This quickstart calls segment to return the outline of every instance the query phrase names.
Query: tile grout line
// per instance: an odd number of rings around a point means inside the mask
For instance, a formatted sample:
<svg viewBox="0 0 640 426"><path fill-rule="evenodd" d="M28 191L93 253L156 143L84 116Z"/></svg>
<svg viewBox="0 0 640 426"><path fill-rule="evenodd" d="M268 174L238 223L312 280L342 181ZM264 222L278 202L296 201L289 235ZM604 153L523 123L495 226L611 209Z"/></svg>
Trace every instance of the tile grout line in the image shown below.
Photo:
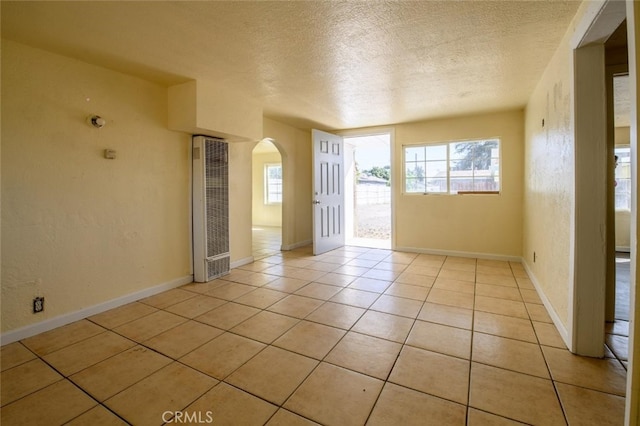
<svg viewBox="0 0 640 426"><path fill-rule="evenodd" d="M430 287L420 309L417 313L409 330L395 359L388 372L386 377L383 382L381 390L373 404L365 421L365 425L369 421L377 405L381 395L385 388L388 382L394 384L389 381L391 375L404 349L407 345L407 342L416 323L418 319L417 319L426 302L426 300L433 287ZM408 389L412 389L404 386L401 386ZM400 386L402 385L395 385Z"/></svg>
<svg viewBox="0 0 640 426"><path fill-rule="evenodd" d="M566 425L569 425L569 421L564 404L563 403L556 385L552 371L547 359L542 348L542 343L534 325L529 309L525 302L525 307L527 312L528 318L529 323L530 323L536 337L537 346L542 356L549 375L549 379L552 385L559 406L563 415L563 418ZM524 303L525 301L521 291L522 289L516 278L518 290ZM514 279L515 277L515 272L514 274ZM512 270L513 273L513 267Z"/></svg>
<svg viewBox="0 0 640 426"><path fill-rule="evenodd" d="M247 393L255 396L262 400L266 401L279 408L266 420L269 421L277 413L280 408L285 410L284 405L299 388L320 365L320 364L325 363L350 371L380 380L379 378L363 373L326 361L326 359L331 352L343 341L346 335L352 332L378 338L380 337L358 332L353 330L354 326L359 322L366 313L371 312L380 312L391 315L407 318L402 315L397 315L393 313L382 311L377 311L371 308L388 290L390 286L394 284L396 279L403 273L401 271L394 279L390 281L388 286L381 292L370 292L378 295L374 300L351 325L348 329L310 320L306 319L323 306L330 302L330 299L324 299L311 297L311 299L323 301L323 302L311 311L303 318L293 317L298 321L294 325L286 330L263 348L246 361L240 366L235 369L221 380L192 401L187 404L187 407L199 399L205 394L218 385L218 383L223 382L228 385ZM269 347L279 348L278 346L274 346L273 343L280 337L288 332L292 328L301 323L303 321L308 321L312 323L339 329L344 331L344 333L340 338L327 352L322 358L318 360L318 364L309 372L289 395L282 404L278 405L264 399L254 394L247 390L242 389L225 381L230 376L236 371L241 368ZM396 356L394 361L386 376L386 378L382 380L383 384L381 389L377 396L367 417L367 421L370 418L381 397L384 388L389 381L391 374L396 366L402 352L407 347L414 347L407 343L412 331L414 330L420 315L422 311L427 303L427 299L431 293L435 284L435 280L429 288L416 315L412 319L411 326L401 345L400 350ZM468 383L467 398L465 422L469 423L469 415L471 407L470 403L471 389L471 373L473 362L473 345L475 332L475 321L476 313L475 304L477 296L477 289L478 285L477 278L477 265L478 261L476 258L476 268L474 272L474 285L473 304L471 318L471 331L469 358L469 370ZM533 329L537 344L537 346L542 354L547 370L549 374L550 380L553 385L557 400L562 410L565 423L568 421L568 417L558 391L557 384L560 383L565 383L554 380L549 363L542 349L545 345L541 343L539 335L534 326L534 322L528 309L526 309L528 318L528 322ZM87 318L89 322L94 324L105 330L103 332L110 331L117 335L121 336L128 340L132 341L135 345L139 345L170 359L171 361L179 363L189 368L194 368L188 366L172 356L166 355L162 352L146 345L146 342L158 335L155 335L147 339L142 342L138 342L109 328L105 327L98 323L88 318ZM103 407L120 418L121 418L118 414L109 409L106 405L98 401L90 395L70 378L72 375L67 377L62 374L40 356L34 353L35 356L51 368L62 376L63 380L67 380L77 388L94 400L98 405ZM228 329L219 329L223 331L220 335L227 333L234 334L263 344L266 342L261 342L252 338L234 333L231 329L253 318L263 312L272 312L266 310L271 306L279 302L275 301L267 307L259 308L256 313L236 324ZM160 308L144 303L146 302L136 301L136 303L141 303L147 306L153 307L154 309L162 311L185 318L186 322L192 321L218 329L220 328L211 325L183 315L177 314L167 311L167 309L182 301ZM255 308L255 306L249 305L233 301L243 296L244 294L233 299L229 300L220 299L226 302L222 305L218 306L207 311L208 312L231 303ZM258 286L254 284L248 284L237 281L229 281L230 284L247 285L253 287L247 294L264 287L268 282ZM406 386L398 385L404 388L411 389L420 393L433 396L437 398L448 400L448 399L436 396L432 394L414 389ZM191 292L195 294L190 298L188 300L199 297L214 297L203 293ZM522 288L516 280L518 290L522 303L525 303L525 308L527 308L522 292ZM114 327L116 328L122 325L135 321L153 314L152 312ZM189 353L194 351L218 337L217 336L211 339L210 339L193 349L191 349ZM172 327L157 334L159 335L174 329L185 323L184 321L182 323ZM336 286L332 284L326 284L341 288L337 294L350 286L353 282L344 286ZM130 348L110 356L101 362L114 357L129 350ZM615 352L612 351L615 359L624 367L620 359ZM413 264L418 257L414 257L410 264L406 265L403 272L412 264ZM400 296L389 295L387 296L411 300L416 300ZM477 409L481 411L505 418L507 418L482 409ZM262 272L250 271L250 273L254 275L267 273ZM442 272L444 265L444 261L439 268L438 275ZM512 276L515 277L513 266L509 263ZM316 282L317 281L311 281L300 288L299 290L307 286ZM21 340L20 344L32 353L33 353ZM137 383L156 372L152 372L136 382ZM387 258L377 261L376 265L380 265ZM195 368L194 370L210 377L216 378L200 371ZM508 371L516 371L504 368L492 366L493 367ZM375 265L371 267L367 267L368 272L375 269ZM354 306L338 302L331 302L346 306ZM132 386L131 385L117 392L116 395ZM320 271L325 273L322 276L335 272L327 271ZM576 385L571 385L582 388L592 390L594 389ZM285 297L296 294L295 292L287 293ZM316 360L318 359L302 354L298 354L301 355ZM610 394L607 392L594 390L596 391L605 394ZM354 279L356 279L364 276L363 273ZM85 411L74 418L76 418L86 413ZM83 341L95 336L91 336L80 341ZM304 418L308 418L297 413L294 413ZM521 373L529 376L536 377L526 373ZM390 269L389 273L394 273L396 272ZM80 342L74 342L73 344L66 346L67 347ZM91 366L89 366L79 371L83 371ZM289 316L275 312L273 312L280 315ZM289 352L297 354L294 350ZM298 256L302 260L304 256ZM437 353L443 353L438 351L433 351ZM284 278L286 277L280 276L278 278ZM352 260L357 258L357 256L351 259ZM308 268L298 268L301 269L310 269ZM375 280L380 278L371 278ZM65 349L63 347L57 350ZM364 292L368 290L360 290ZM309 296L301 296L305 298ZM512 339L518 341L520 339ZM296 259L296 257L291 258Z"/></svg>
<svg viewBox="0 0 640 426"><path fill-rule="evenodd" d="M103 403L98 400L76 383L70 377L65 375L54 366L48 362L41 356L34 353L38 358L50 368L60 375L63 378L42 388L23 396L17 400L10 403L11 404L16 402L30 395L32 395L56 383L63 381L67 381L77 389L96 403L97 404L69 420L69 422L85 414L96 407L101 406L128 424L131 424ZM112 358L118 354L114 354L106 359ZM76 374L86 369L86 368L75 373ZM112 331L110 330L105 328L105 331ZM88 338L80 341L80 342L88 339ZM65 347L73 346L73 344ZM57 352L54 351L50 353ZM123 351L119 353L125 352Z"/></svg>
<svg viewBox="0 0 640 426"><path fill-rule="evenodd" d="M547 359L542 348L542 344L533 323L530 312L525 303L525 308L527 312L529 322L533 330L536 337L537 345L538 349L540 352L545 363L546 368L549 375L549 379L553 387L556 398L561 410L565 424L568 425L569 423L568 416L564 405L561 398L554 379L552 371ZM523 297L520 284L518 283L516 278L516 282L521 298L524 304L524 297ZM515 280L515 275L513 272L513 268L510 263L511 270Z"/></svg>
<svg viewBox="0 0 640 426"><path fill-rule="evenodd" d="M279 409L282 409L290 412L296 415L314 422L316 421L303 415L299 413L288 410L284 406L313 373L316 371L323 362L328 363L326 364L335 365L329 362L324 361L328 355L344 338L349 332L357 322L368 310L368 307L362 314L341 337L318 362L316 366L309 372L291 392L283 402L283 403L279 405L273 404L273 402L265 400L265 401L269 403L277 406L279 408L274 413L265 423L266 424L276 414ZM300 319L296 325L305 320L309 316L316 311L322 306L328 302L328 300L324 300L324 302L312 311L307 314L304 318ZM286 350L277 346L273 346L273 342L286 333L287 331L292 329L295 325L294 325L278 337L266 347L272 346L279 349ZM259 398L264 400L265 399L256 395L247 390L239 388L225 381L229 385L233 386L240 390L251 394ZM300 354L294 351L289 351L291 352L311 359L318 360L303 354ZM315 281L313 281L300 288L303 288ZM325 326L332 327L325 324L320 324ZM336 366L337 367L344 369L344 367ZM233 372L228 375L225 378L230 376ZM238 370L240 367L237 368L234 372ZM346 369L346 370L350 371L354 370ZM376 300L381 296L379 295ZM336 326L331 328L337 328ZM376 302L374 301L371 305ZM308 321L313 323L313 321Z"/></svg>
<svg viewBox="0 0 640 426"><path fill-rule="evenodd" d="M299 413L298 413L287 410L284 406L289 399L294 395L297 390L313 373L319 367L326 357L344 337L350 331L353 326L353 324L349 330L347 330L341 338L329 351L321 360L318 360L318 364L310 371L287 397L282 404L279 405L275 404L271 401L267 400L260 396L255 394L248 390L240 388L233 384L226 381L226 379L253 359L268 348L271 347L277 348L282 350L286 350L292 353L312 359L317 360L317 359L308 356L291 350L281 348L273 345L276 340L281 337L294 327L299 324L303 321L314 312L316 311L322 306L328 302L328 300L323 300L323 303L307 314L304 318L292 317L299 321L294 325L286 330L281 335L277 337L258 352L219 381L224 383L235 388L252 395L268 403L274 405L279 409L283 409L293 413L304 418L307 418ZM234 327L241 324L257 315L261 312L272 312L267 310L268 307L262 309L257 313L249 318L248 318L237 324ZM236 334L231 331L231 328L223 332L228 332L239 336L245 338L256 341L260 343L265 343L256 340L249 337ZM316 281L311 281L300 288L299 290ZM290 317L290 316L283 314L275 312L277 314L286 316ZM269 419L273 417L278 410L276 410L273 415ZM271 306L277 303L277 301L272 304L268 306ZM289 295L293 295L295 293L289 293ZM305 295L300 297L306 297ZM234 301L228 301L229 303ZM326 324L320 324L326 326ZM331 328L337 328L336 326ZM188 366L186 367L193 368ZM346 370L353 371L348 369ZM374 301L372 304L376 302ZM366 311L362 314L366 313ZM332 365L334 364L328 363ZM337 366L343 368L343 367Z"/></svg>
<svg viewBox="0 0 640 426"><path fill-rule="evenodd" d="M476 302L477 284L477 260L476 258L474 269L474 287L473 302L471 318L470 343L469 354L469 367L467 397L466 412L465 421L465 425L469 425L469 421L471 405L471 386L472 388L471 378L473 362L473 348L475 329Z"/></svg>

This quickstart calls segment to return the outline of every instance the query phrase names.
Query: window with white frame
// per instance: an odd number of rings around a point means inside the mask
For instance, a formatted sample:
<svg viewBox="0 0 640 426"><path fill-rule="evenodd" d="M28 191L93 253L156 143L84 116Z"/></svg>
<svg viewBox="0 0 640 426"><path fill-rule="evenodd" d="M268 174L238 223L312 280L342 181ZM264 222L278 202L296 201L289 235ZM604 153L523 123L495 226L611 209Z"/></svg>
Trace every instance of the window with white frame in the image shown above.
<svg viewBox="0 0 640 426"><path fill-rule="evenodd" d="M616 147L614 151L616 156L615 179L615 209L620 210L631 210L631 174L630 151L630 147L626 146L627 147Z"/></svg>
<svg viewBox="0 0 640 426"><path fill-rule="evenodd" d="M265 192L265 204L273 204L282 203L282 164L265 164Z"/></svg>
<svg viewBox="0 0 640 426"><path fill-rule="evenodd" d="M485 193L498 193L500 189L500 139L489 139L404 146L404 181L405 193L438 194Z"/></svg>

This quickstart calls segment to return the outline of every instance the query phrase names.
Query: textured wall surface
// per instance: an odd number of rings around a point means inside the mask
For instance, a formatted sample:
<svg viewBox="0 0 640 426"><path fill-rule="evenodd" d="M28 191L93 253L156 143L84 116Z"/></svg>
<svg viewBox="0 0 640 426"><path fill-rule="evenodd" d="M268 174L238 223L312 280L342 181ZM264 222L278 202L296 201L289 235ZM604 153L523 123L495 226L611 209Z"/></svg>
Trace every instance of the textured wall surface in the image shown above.
<svg viewBox="0 0 640 426"><path fill-rule="evenodd" d="M282 156L284 179L284 183L282 226L282 243L285 247L311 241L312 237L312 232L311 157L311 132L298 129L271 119L265 118L263 134L265 138L269 138L278 148Z"/></svg>
<svg viewBox="0 0 640 426"><path fill-rule="evenodd" d="M136 78L11 42L2 42L2 328L3 332L85 308L138 291L190 275L189 240L189 170L188 165L189 135L166 130L166 88ZM93 128L84 121L92 112L103 116L107 123L103 129ZM45 296L45 311L37 315L30 313L33 296ZM117 150L117 160L108 160L102 157L105 148Z"/></svg>
<svg viewBox="0 0 640 426"><path fill-rule="evenodd" d="M506 112L468 116L399 125L395 126L394 189L396 193L396 209L394 219L396 223L396 246L400 248L476 253L492 255L520 257L522 247L522 198L524 133L523 126L523 111L516 110ZM403 146L461 140L489 138L498 137L501 141L501 191L499 195L435 195L403 194L402 177Z"/></svg>
<svg viewBox="0 0 640 426"><path fill-rule="evenodd" d="M221 83L227 88L255 98L268 117L302 128L344 129L422 120L430 118L523 107L580 3L575 1L440 1L380 1L234 2L212 1L190 2L2 2L2 36L168 85L194 80Z"/></svg>
<svg viewBox="0 0 640 426"><path fill-rule="evenodd" d="M572 235L574 226L575 182L575 146L573 114L573 89L572 50L569 44L573 31L568 31L552 59L530 99L526 109L525 125L526 133L525 165L524 240L523 257L560 320L567 326L569 321L569 295L573 288L573 260Z"/></svg>

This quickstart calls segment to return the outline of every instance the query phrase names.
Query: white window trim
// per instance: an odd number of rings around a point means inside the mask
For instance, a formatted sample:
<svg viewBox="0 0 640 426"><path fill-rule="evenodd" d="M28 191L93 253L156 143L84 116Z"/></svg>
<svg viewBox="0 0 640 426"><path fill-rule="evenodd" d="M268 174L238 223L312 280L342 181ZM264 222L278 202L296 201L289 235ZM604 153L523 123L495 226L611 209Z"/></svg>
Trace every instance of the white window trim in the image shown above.
<svg viewBox="0 0 640 426"><path fill-rule="evenodd" d="M423 143L407 144L402 144L402 176L401 189L402 195L413 196L424 196L422 195L437 196L478 195L484 196L495 195L502 195L503 168L502 141L501 137L488 137L486 138L461 139ZM499 179L498 184L499 186L497 191L475 191L456 193L452 193L450 188L451 182L449 166L450 158L450 145L461 142L481 142L495 139L498 143ZM443 146L447 147L446 161L447 163L447 192L413 192L407 191L406 182L406 148L437 146Z"/></svg>
<svg viewBox="0 0 640 426"><path fill-rule="evenodd" d="M282 204L282 201L271 201L269 195L269 180L268 171L270 167L279 167L282 171L282 163L265 163L264 166L264 205L277 205ZM281 183L281 190L280 194L282 199L283 193L282 188L283 186Z"/></svg>
<svg viewBox="0 0 640 426"><path fill-rule="evenodd" d="M614 148L614 154L617 149L629 149L631 152L631 147L628 143L623 145L615 145ZM615 189L614 191L614 207L616 211L631 211L631 208L628 209L624 208L619 208L615 207ZM629 197L632 197L631 188L629 188ZM627 178L623 178L631 181L631 177ZM614 178L615 180L615 175Z"/></svg>

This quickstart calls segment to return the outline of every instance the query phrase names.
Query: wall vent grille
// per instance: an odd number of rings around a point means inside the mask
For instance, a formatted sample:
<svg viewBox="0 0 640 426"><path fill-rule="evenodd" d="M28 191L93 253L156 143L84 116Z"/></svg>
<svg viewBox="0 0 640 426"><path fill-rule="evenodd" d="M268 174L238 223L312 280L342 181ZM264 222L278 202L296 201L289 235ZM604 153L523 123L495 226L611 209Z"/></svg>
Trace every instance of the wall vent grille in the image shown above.
<svg viewBox="0 0 640 426"><path fill-rule="evenodd" d="M229 216L228 193L228 177L227 144L216 140L208 139L205 142L206 146L205 163L205 176L207 236L207 258L217 256L229 252Z"/></svg>
<svg viewBox="0 0 640 426"><path fill-rule="evenodd" d="M228 273L230 269L229 236L228 157L228 144L223 140L196 135L193 139L193 216L194 248L194 280L198 282L206 282Z"/></svg>
<svg viewBox="0 0 640 426"><path fill-rule="evenodd" d="M230 256L225 256L220 258L214 259L207 259L207 275L209 279L213 279L224 275L229 273L230 269Z"/></svg>

